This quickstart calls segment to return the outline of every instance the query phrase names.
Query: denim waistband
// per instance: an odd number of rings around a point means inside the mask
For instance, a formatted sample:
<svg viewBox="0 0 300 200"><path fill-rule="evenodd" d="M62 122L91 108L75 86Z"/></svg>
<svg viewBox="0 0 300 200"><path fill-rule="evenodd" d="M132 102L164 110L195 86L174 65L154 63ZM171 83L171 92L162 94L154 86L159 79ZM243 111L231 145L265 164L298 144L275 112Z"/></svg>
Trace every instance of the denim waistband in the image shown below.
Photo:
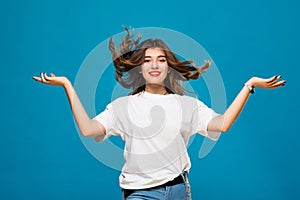
<svg viewBox="0 0 300 200"><path fill-rule="evenodd" d="M178 184L185 183L186 180L185 180L188 174L189 173L185 171L183 172L172 180L165 183L161 185L155 186L150 188L146 188L142 190L147 190L163 187L173 186ZM123 192L126 200L127 197L128 196L134 192L138 190L139 189L122 189Z"/></svg>

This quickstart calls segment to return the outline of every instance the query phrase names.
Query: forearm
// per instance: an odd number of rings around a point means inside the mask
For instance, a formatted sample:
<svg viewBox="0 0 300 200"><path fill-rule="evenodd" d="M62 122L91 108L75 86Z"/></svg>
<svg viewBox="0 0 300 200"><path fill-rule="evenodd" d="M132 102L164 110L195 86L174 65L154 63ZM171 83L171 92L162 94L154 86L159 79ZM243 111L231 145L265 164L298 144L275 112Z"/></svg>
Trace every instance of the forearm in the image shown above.
<svg viewBox="0 0 300 200"><path fill-rule="evenodd" d="M250 93L250 90L245 86L244 86L225 113L222 115L216 117L211 120L208 125L208 131L220 132L224 132L228 131L231 126L237 118L245 105ZM251 86L253 88L277 88L285 85L286 81L284 80L278 81L282 77L280 76L273 76L273 77L266 79L261 78L257 77L252 77L249 81L248 79L247 84Z"/></svg>
<svg viewBox="0 0 300 200"><path fill-rule="evenodd" d="M84 136L95 136L105 132L104 131L100 124L96 121L91 119L90 118L87 114L80 100L77 95L75 90L70 81L67 82L67 83L63 85L64 88L67 95L72 112L79 129Z"/></svg>
<svg viewBox="0 0 300 200"><path fill-rule="evenodd" d="M218 116L211 120L211 122L209 124L208 129L209 131L220 132L227 132L235 121L241 112L245 105L250 94L250 91L245 85L238 94L234 100L228 108L223 115Z"/></svg>
<svg viewBox="0 0 300 200"><path fill-rule="evenodd" d="M222 132L227 132L231 126L235 121L241 112L245 105L247 101L250 94L250 93L249 89L245 86L244 86L234 100L226 111L223 116L223 119Z"/></svg>

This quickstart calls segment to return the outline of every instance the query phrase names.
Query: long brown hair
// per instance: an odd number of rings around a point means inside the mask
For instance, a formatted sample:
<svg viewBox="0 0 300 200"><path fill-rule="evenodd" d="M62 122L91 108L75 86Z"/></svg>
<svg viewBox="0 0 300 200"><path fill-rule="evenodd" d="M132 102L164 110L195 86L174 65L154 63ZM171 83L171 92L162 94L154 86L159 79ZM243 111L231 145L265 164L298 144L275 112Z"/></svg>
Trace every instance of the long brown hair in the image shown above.
<svg viewBox="0 0 300 200"><path fill-rule="evenodd" d="M191 79L198 79L201 73L207 69L210 63L205 63L202 67L197 67L193 61L181 61L170 49L162 40L158 39L148 39L140 43L141 37L139 33L137 39L134 39L134 35L132 31L133 30L129 30L125 27L123 27L127 33L127 34L121 43L119 47L119 53L111 37L109 43L109 48L112 53L113 62L115 67L115 76L117 80L123 87L132 89L132 92L129 94L135 94L145 90L146 83L143 77L139 72L140 70L139 68L144 62L145 51L149 48L159 48L163 50L165 54L168 65L171 69L166 78L164 83L168 93L173 93L181 95L185 94L187 91L182 85L181 81L187 81Z"/></svg>

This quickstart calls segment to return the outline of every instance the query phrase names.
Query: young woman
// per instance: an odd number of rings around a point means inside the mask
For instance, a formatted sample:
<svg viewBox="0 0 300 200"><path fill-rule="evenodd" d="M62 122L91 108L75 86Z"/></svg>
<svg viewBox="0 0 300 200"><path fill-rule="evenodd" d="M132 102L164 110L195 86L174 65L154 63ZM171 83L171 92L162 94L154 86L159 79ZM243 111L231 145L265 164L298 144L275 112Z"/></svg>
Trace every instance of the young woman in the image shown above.
<svg viewBox="0 0 300 200"><path fill-rule="evenodd" d="M58 77L53 74L40 73L40 77L32 77L36 81L46 84L64 87L76 122L83 136L90 136L99 142L113 135L121 136L125 143L124 154L124 165L119 180L123 193L123 199L129 200L138 199L163 199L176 200L191 199L190 187L187 175L191 165L186 148L190 136L197 132L216 141L219 136L211 136L208 132L227 132L243 108L250 94L254 92L254 88L277 88L285 84L284 80L280 81L281 76L276 76L266 79L255 77L249 79L224 114L216 113L199 100L185 95L186 91L180 83L193 79L197 79L207 70L211 63L210 61L205 62L203 66L198 67L191 61L180 61L164 42L158 39L150 39L140 42L140 34L135 41L131 31L125 28L127 34L122 42L118 51L111 38L109 48L113 55L113 60L116 72L116 78L120 84L126 88L131 88L132 92L128 96L119 98L109 104L104 111L92 119L88 116L79 99L70 81L65 77Z"/></svg>

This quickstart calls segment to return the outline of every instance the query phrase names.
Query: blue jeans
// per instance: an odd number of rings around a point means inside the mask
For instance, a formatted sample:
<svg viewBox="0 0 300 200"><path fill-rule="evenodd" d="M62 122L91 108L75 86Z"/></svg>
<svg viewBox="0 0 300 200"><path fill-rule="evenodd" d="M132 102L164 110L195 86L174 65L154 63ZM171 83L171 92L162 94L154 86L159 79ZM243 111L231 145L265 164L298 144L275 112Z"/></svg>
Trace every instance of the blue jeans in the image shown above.
<svg viewBox="0 0 300 200"><path fill-rule="evenodd" d="M165 186L157 187L146 189L136 190L134 191L125 199L123 190L123 200L192 200L190 186L187 174L181 174L184 180L184 183L177 184L172 186Z"/></svg>

